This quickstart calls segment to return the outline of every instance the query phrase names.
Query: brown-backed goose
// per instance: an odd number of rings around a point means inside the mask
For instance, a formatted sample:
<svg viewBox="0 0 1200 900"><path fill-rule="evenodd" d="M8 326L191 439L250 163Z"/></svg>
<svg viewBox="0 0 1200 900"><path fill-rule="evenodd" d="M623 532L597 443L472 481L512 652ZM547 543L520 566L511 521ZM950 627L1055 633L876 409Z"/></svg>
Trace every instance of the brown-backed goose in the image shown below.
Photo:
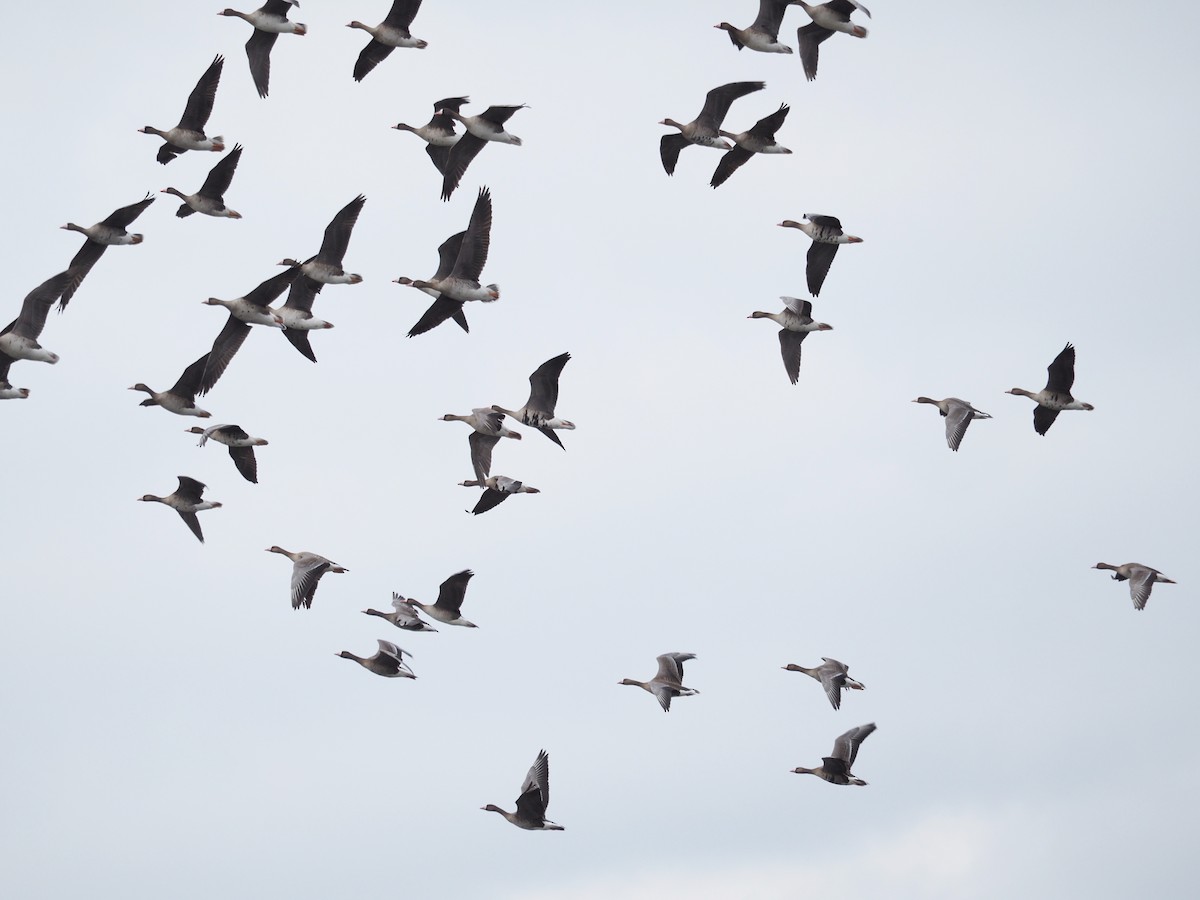
<svg viewBox="0 0 1200 900"><path fill-rule="evenodd" d="M447 202L459 185L466 169L487 143L498 142L521 147L521 139L505 130L504 125L513 114L527 105L522 104L511 106L491 106L478 116L462 116L457 109L446 107L444 111L446 115L461 122L467 130L451 149L443 169L443 182L441 198Z"/></svg>
<svg viewBox="0 0 1200 900"><path fill-rule="evenodd" d="M289 269L293 276L287 300L283 305L275 310L285 326L284 337L304 356L315 363L317 360L310 344L308 331L333 328L334 324L315 317L312 312L312 306L323 285L306 276L300 276L300 268L297 264Z"/></svg>
<svg viewBox="0 0 1200 900"><path fill-rule="evenodd" d="M1119 582L1129 580L1131 599L1136 610L1142 610L1148 601L1152 587L1155 582L1175 584L1175 581L1164 576L1159 570L1137 563L1128 563L1120 565L1114 565L1102 562L1095 565L1093 569L1110 570L1114 572L1112 579Z"/></svg>
<svg viewBox="0 0 1200 900"><path fill-rule="evenodd" d="M293 567L290 590L292 609L310 608L320 579L326 572L337 573L345 573L349 570L320 555L305 551L292 553L278 546L272 546L265 551L286 555L293 563Z"/></svg>
<svg viewBox="0 0 1200 900"><path fill-rule="evenodd" d="M149 194L142 200L119 209L100 222L86 228L70 222L60 228L64 230L76 231L86 236L86 240L68 266L74 277L64 291L59 303L60 312L65 308L83 280L110 245L124 245L139 244L143 242L143 234L131 234L125 229L156 199Z"/></svg>
<svg viewBox="0 0 1200 900"><path fill-rule="evenodd" d="M415 607L407 600L398 593L393 592L392 597L393 612L387 613L372 609L361 611L365 614L371 615L385 619L398 628L408 631L417 632L437 632L437 630L420 618Z"/></svg>
<svg viewBox="0 0 1200 900"><path fill-rule="evenodd" d="M727 22L723 22L713 27L727 31L730 39L739 51L745 48L761 52L790 54L794 51L789 46L779 43L778 36L784 13L792 0L759 0L759 8L757 16L753 23L745 29L739 29Z"/></svg>
<svg viewBox="0 0 1200 900"><path fill-rule="evenodd" d="M654 695L665 712L669 712L672 699L678 696L691 696L700 692L686 687L681 684L683 673L683 662L695 658L695 654L688 653L671 652L656 657L658 664L658 672L648 683L626 678L618 684L638 686Z"/></svg>
<svg viewBox="0 0 1200 900"><path fill-rule="evenodd" d="M418 288L435 299L407 334L409 338L428 332L448 319L453 319L465 332L469 333L469 327L463 307L463 301L452 299L431 287ZM438 247L439 265L435 274L427 283L437 283L449 276L454 267L467 231L462 231L450 237ZM393 283L413 286L413 280L405 277L393 279Z"/></svg>
<svg viewBox="0 0 1200 900"><path fill-rule="evenodd" d="M228 8L218 14L222 16L239 17L254 26L254 31L245 46L252 78L261 99L268 96L270 69L270 53L279 34L305 35L307 31L305 24L290 21L287 17L292 6L299 6L298 0L266 0L263 6L247 14Z"/></svg>
<svg viewBox="0 0 1200 900"><path fill-rule="evenodd" d="M206 485L187 476L178 476L178 488L173 493L163 497L147 494L138 499L147 502L160 502L174 509L200 542L204 543L204 537L196 513L210 509L220 508L223 503L212 501L203 501L201 498Z"/></svg>
<svg viewBox="0 0 1200 900"><path fill-rule="evenodd" d="M69 269L54 275L35 288L24 298L20 312L15 320L7 325L0 333L0 379L6 379L11 363L19 360L40 361L55 364L60 360L58 354L44 349L37 340L45 325L50 308L76 275Z"/></svg>
<svg viewBox="0 0 1200 900"><path fill-rule="evenodd" d="M537 429L565 450L554 429L574 430L576 426L571 422L555 415L561 372L571 357L569 351L546 361L529 376L530 394L525 405L518 410L511 410L495 405L491 409L510 416L523 424Z"/></svg>
<svg viewBox="0 0 1200 900"><path fill-rule="evenodd" d="M807 254L806 276L808 289L814 298L818 295L840 244L848 243L862 243L862 238L844 233L839 219L829 215L805 213L804 218L808 221L798 222L790 219L779 223L780 227L796 228L810 237L813 242Z"/></svg>
<svg viewBox="0 0 1200 900"><path fill-rule="evenodd" d="M195 426L185 430L189 433L201 435L198 446L203 447L210 438L227 446L230 456L243 478L252 483L258 483L256 458L253 447L269 445L267 440L250 435L238 425L229 424L211 426L207 429Z"/></svg>
<svg viewBox="0 0 1200 900"><path fill-rule="evenodd" d="M1033 418L1035 431L1040 435L1045 435L1061 411L1068 410L1093 411L1095 406L1074 399L1071 392L1075 378L1075 349L1071 343L1067 343L1048 368L1048 379L1045 389L1035 393L1019 388L1013 388L1005 393L1029 397L1038 404L1034 409Z"/></svg>
<svg viewBox="0 0 1200 900"><path fill-rule="evenodd" d="M470 415L445 414L440 420L445 421L460 421L469 424L473 430L469 438L472 464L477 481L485 481L490 473L493 447L503 437L521 440L521 435L503 425L505 414L490 408L474 408Z"/></svg>
<svg viewBox="0 0 1200 900"><path fill-rule="evenodd" d="M801 6L813 20L810 24L797 29L800 56L806 77L810 81L816 79L820 44L837 31L843 32L859 38L867 38L867 29L850 22L850 16L858 8L868 17L872 17L870 11L856 0L831 0L827 3L810 5L802 0L789 0L792 4Z"/></svg>
<svg viewBox="0 0 1200 900"><path fill-rule="evenodd" d="M832 784L864 786L868 783L853 775L851 769L854 762L860 745L877 727L873 722L850 729L837 738L830 757L823 758L821 766L816 768L798 767L790 771L799 774L813 774Z"/></svg>
<svg viewBox="0 0 1200 900"><path fill-rule="evenodd" d="M784 366L791 383L795 385L798 381L801 360L801 346L808 333L815 331L831 331L833 326L812 320L812 302L788 296L781 296L786 308L778 313L755 311L747 318L753 319L764 318L770 319L782 326L778 336Z"/></svg>
<svg viewBox="0 0 1200 900"><path fill-rule="evenodd" d="M822 657L822 665L813 668L809 668L794 664L789 664L782 668L788 671L797 671L808 675L818 681L822 685L831 704L835 710L840 709L842 689L865 690L865 685L849 677L846 665L834 659Z"/></svg>
<svg viewBox="0 0 1200 900"><path fill-rule="evenodd" d="M746 132L735 133L719 130L720 135L732 140L735 146L722 157L715 171L710 184L714 189L722 184L755 154L791 154L791 150L777 143L774 139L776 133L786 118L790 108L785 104L781 104L780 108L774 113L760 120Z"/></svg>
<svg viewBox="0 0 1200 900"><path fill-rule="evenodd" d="M450 110L457 112L465 104L469 102L468 97L454 97L437 101L434 105L434 115L425 126L415 127L402 123L396 124L393 129L414 133L426 143L426 152L438 171L444 175L451 148L460 140L461 135L455 131L455 120L445 111Z"/></svg>
<svg viewBox="0 0 1200 900"><path fill-rule="evenodd" d="M518 480L505 476L491 476L484 480L468 480L460 483L461 486L485 488L485 490L473 509L467 511L474 515L479 515L497 506L513 494L522 493L540 494L540 489L529 486Z"/></svg>
<svg viewBox="0 0 1200 900"><path fill-rule="evenodd" d="M205 418L211 417L211 413L197 407L194 403L209 356L208 352L187 367L173 387L165 392L155 392L143 383L136 384L128 389L145 392L151 396L147 399L140 402L139 406L158 406L172 413Z"/></svg>
<svg viewBox="0 0 1200 900"><path fill-rule="evenodd" d="M360 194L337 213L325 229L322 245L317 254L302 263L290 258L282 260L278 265L300 266L302 275L319 284L359 284L362 280L362 275L346 273L343 267L343 261L353 229L365 203L365 196Z"/></svg>
<svg viewBox="0 0 1200 900"><path fill-rule="evenodd" d="M514 812L508 812L493 804L488 804L480 809L487 811L492 811L500 814L511 823L524 830L565 830L563 827L546 819L545 815L549 800L548 771L548 754L542 750L527 774L522 784Z"/></svg>
<svg viewBox="0 0 1200 900"><path fill-rule="evenodd" d="M176 212L176 216L181 218L189 216L196 212L215 217L242 218L241 214L225 206L224 193L228 190L242 153L242 145L236 144L231 152L222 158L209 172L202 186L196 193L188 195L172 187L165 188L161 192L175 195L184 201Z"/></svg>
<svg viewBox="0 0 1200 900"><path fill-rule="evenodd" d="M223 56L218 55L203 74L190 94L182 117L178 125L166 132L148 125L138 130L142 133L157 135L167 142L158 150L157 161L164 166L186 150L198 150L220 152L225 149L224 138L218 135L211 138L206 137L204 129L212 110L223 66Z"/></svg>
<svg viewBox="0 0 1200 900"><path fill-rule="evenodd" d="M225 307L230 313L224 326L214 341L207 364L201 378L198 394L204 395L209 392L222 375L248 335L252 325L284 329L283 318L269 306L290 286L295 276L294 269L289 269L266 280L242 297L227 300L211 297L201 303L205 305Z"/></svg>
<svg viewBox="0 0 1200 900"><path fill-rule="evenodd" d="M373 656L366 658L360 657L348 651L342 651L335 655L344 658L354 660L369 671L380 676L393 678L397 677L414 679L417 677L403 660L403 656L411 654L389 641L377 639L378 650Z"/></svg>
<svg viewBox="0 0 1200 900"><path fill-rule="evenodd" d="M427 47L427 41L412 36L409 29L412 22L420 8L422 0L394 0L387 16L378 26L372 27L356 20L349 23L347 27L360 29L369 33L373 38L361 52L355 64L353 75L355 81L360 81L396 48L406 48L423 49Z"/></svg>
<svg viewBox="0 0 1200 900"><path fill-rule="evenodd" d="M433 619L448 624L474 628L476 625L462 617L461 610L468 584L474 573L470 570L463 570L447 578L440 586L437 600L431 604L425 604L411 598L404 598L397 594L393 593L393 605L399 610L399 604L403 603L411 608L422 610Z"/></svg>
<svg viewBox="0 0 1200 900"><path fill-rule="evenodd" d="M953 397L937 400L922 396L917 398L912 402L935 405L939 410L940 415L946 419L945 426L947 444L950 449L957 452L968 426L973 419L990 419L991 415L975 409L969 402Z"/></svg>
<svg viewBox="0 0 1200 900"><path fill-rule="evenodd" d="M733 101L741 97L764 88L766 83L758 80L725 84L709 91L700 114L691 123L681 124L670 118L662 120L660 124L677 128L681 133L664 135L660 141L660 156L664 169L669 176L673 174L681 150L690 144L728 150L732 147L721 138L719 131Z"/></svg>

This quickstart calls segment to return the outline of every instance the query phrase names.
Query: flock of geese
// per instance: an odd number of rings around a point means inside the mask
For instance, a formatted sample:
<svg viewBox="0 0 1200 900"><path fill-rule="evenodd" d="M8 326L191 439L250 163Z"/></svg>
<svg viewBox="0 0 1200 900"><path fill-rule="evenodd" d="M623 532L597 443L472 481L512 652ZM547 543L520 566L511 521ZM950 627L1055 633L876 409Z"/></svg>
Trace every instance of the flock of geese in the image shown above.
<svg viewBox="0 0 1200 900"><path fill-rule="evenodd" d="M311 333L335 327L314 315L313 304L326 285L357 285L363 276L345 270L343 261L366 197L360 194L332 216L318 250L306 259L284 258L280 271L234 299L207 298L203 303L224 308L228 314L210 349L187 366L171 388L159 392L140 382L129 389L149 395L140 404L181 416L212 418L196 401L214 389L255 326L280 331L302 356L315 363ZM0 334L0 399L27 399L31 391L10 384L10 367L20 361L58 362L59 357L38 343L53 304L64 310L109 246L142 244L143 236L128 230L156 199L150 194L86 228L71 222L62 228L82 234L85 241L66 268L30 291L15 318ZM529 397L518 409L492 404L442 416L443 421L466 423L473 478L460 483L481 490L471 513L483 515L515 494L536 494L539 490L514 477L491 474L493 451L502 439L522 440L508 422L534 429L562 448L559 432L576 426L557 414L559 382L571 354L562 353L538 365L529 376ZM439 244L437 269L427 280L401 276L395 282L427 293L432 302L407 334L418 337L450 320L468 333L467 303L491 304L500 298L500 286L480 282L487 261L493 218L492 190L480 186L465 228ZM733 102L765 88L763 81L741 81L712 88L696 118L684 125L668 117L660 123L678 131L661 137L660 156L666 175L673 175L681 150L692 145L724 150L710 182L717 189L754 156L791 154L774 139L790 112L785 103L742 133L722 129ZM491 106L478 116L462 115L466 96L437 100L427 125L394 125L421 138L442 182L441 199L450 200L473 160L490 142L521 146L521 140L504 129L507 122L523 105ZM757 19L745 28L719 23L737 49L789 55L793 50L778 38L787 8L799 5L812 21L797 30L802 69L811 82L817 75L818 49L835 31L865 39L867 30L849 20L853 12L871 13L854 0L836 0L815 6L798 0L760 0ZM189 151L225 152L225 137L206 134L225 62L218 54L196 82L177 125L165 131L149 125L138 130L162 139L156 161L165 166ZM461 614L472 570L463 570L444 580L432 604L393 594L392 611L363 610L405 632L438 631L422 615L444 626L477 627ZM259 97L268 97L271 50L279 34L306 35L307 26L288 19L296 0L270 0L252 13L225 9L219 15L240 18L254 27L244 49ZM360 82L398 48L424 49L428 44L409 32L422 0L396 0L380 25L348 24L372 36L353 65L352 78ZM1061 412L1095 408L1074 398L1075 349L1069 342L1049 365L1046 386L1037 393L1016 387L1007 392L1034 400L1034 431L1045 436ZM862 242L831 215L807 214L778 224L799 230L810 239L806 270L807 291L818 298L840 246ZM196 193L165 188L182 202L175 216L241 217L224 203L244 150L237 144L210 169ZM785 371L792 384L799 382L802 342L809 333L833 328L812 318L812 301L785 295L783 311L750 314L776 322ZM563 830L545 817L549 801L549 759L543 749L525 776L512 813L491 804L482 807L527 830ZM267 550L291 561L290 599L293 609L310 608L323 575L350 571L320 554L272 546ZM204 446L210 439L225 446L240 477L253 484L259 480L255 448L269 445L236 423L186 429ZM877 728L872 722L843 732L818 767L792 769L838 785L865 785L852 771L861 743ZM700 693L683 685L684 665L695 653L668 652L657 657L657 671L649 681L621 680L649 692L668 713L673 699ZM176 490L162 497L147 493L139 499L173 508L199 541L205 540L197 514L223 505L205 498L206 484L181 475ZM933 399L921 396L913 402L935 406L944 420L948 448L958 451L971 421L993 417L958 398ZM844 691L865 689L840 661L826 657L818 667L785 666L819 681L834 710L840 709ZM404 649L382 638L373 656L337 653L381 677L416 679ZM1156 569L1136 563L1095 565L1129 584L1135 610L1145 606L1154 582L1175 583Z"/></svg>

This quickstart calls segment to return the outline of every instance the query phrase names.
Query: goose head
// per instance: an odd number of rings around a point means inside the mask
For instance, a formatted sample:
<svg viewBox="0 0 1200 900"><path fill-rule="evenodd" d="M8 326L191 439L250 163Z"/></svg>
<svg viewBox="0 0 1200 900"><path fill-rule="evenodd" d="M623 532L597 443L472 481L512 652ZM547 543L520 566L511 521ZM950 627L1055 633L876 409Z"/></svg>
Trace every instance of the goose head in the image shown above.
<svg viewBox="0 0 1200 900"><path fill-rule="evenodd" d="M136 498L140 501L145 502L164 502L164 498L153 495L147 494L139 498Z"/></svg>
<svg viewBox="0 0 1200 900"><path fill-rule="evenodd" d="M163 136L165 133L151 125L147 125L136 130L140 133Z"/></svg>
<svg viewBox="0 0 1200 900"><path fill-rule="evenodd" d="M670 118L666 118L660 121L659 124L680 129L681 131L685 126L681 124Z"/></svg>
<svg viewBox="0 0 1200 900"><path fill-rule="evenodd" d="M72 222L68 222L68 223L60 227L60 229L74 231L87 234L86 229Z"/></svg>

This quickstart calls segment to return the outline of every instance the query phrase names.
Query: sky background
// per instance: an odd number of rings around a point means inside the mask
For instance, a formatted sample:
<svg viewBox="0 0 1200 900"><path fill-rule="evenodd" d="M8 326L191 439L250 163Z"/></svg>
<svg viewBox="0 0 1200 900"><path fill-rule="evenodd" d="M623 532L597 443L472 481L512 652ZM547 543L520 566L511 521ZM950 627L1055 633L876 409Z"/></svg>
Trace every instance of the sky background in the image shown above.
<svg viewBox="0 0 1200 900"><path fill-rule="evenodd" d="M81 246L64 222L86 225L169 185L194 192L219 156L190 152L163 168L142 125L170 128L215 53L228 57L208 130L246 148L227 201L244 219L174 218L177 199L163 194L135 223L143 245L110 248L41 340L62 362L14 364L10 380L33 396L2 404L5 628L0 629L0 884L11 897L179 898L379 895L510 898L952 898L1189 896L1200 872L1193 845L1200 762L1195 706L1197 427L1184 398L1196 392L1194 263L1198 7L1167 2L1136 22L1125 5L873 4L867 41L836 34L822 46L819 79L806 83L798 57L737 52L716 22L751 23L754 0L586 6L426 2L412 28L430 48L396 51L359 85L350 76L367 34L343 27L351 17L378 23L389 4L303 2L307 36L276 41L269 100L256 97L242 48L251 30L209 2L74 4L71 25L51 36L36 4L8 9L4 38L6 317ZM245 295L284 257L312 255L331 216L361 191L368 197L345 259L363 284L325 287L314 310L337 328L313 334L315 367L276 334L256 328L202 407L271 441L258 451L260 485L243 482L220 444L197 449L191 419L140 406L135 381L163 391L210 345L227 316L200 301ZM533 431L496 447L493 470L541 488L475 519L466 426L438 416L525 401L530 371L567 350L558 413L578 424L561 450ZM734 102L725 126L739 132L786 102L793 110L777 137L793 155L754 158L716 192L707 186L720 154L687 147L672 179L658 163L659 119L692 120L713 86L764 79L767 89ZM431 275L442 240L465 227L479 186L489 185L496 211L484 280L502 285L499 303L468 306L469 336L450 324L406 340L428 298L390 280ZM785 377L773 325L745 318L804 291L805 236L775 223L807 213L833 214L865 242L840 250L813 313L835 329L807 338L799 385ZM467 94L472 105L528 103L508 124L526 145L485 147L449 204L419 139L388 127L427 122L435 99ZM444 578L473 568L463 613L480 627L408 635L358 611L388 608L392 590L430 602ZM1064 412L1045 438L1032 431L1032 402L1002 392L1045 385L1046 367L1069 340L1078 348L1075 394L1096 412ZM478 808L511 805L539 748L550 752L554 834L527 834ZM290 610L288 560L262 552L273 544L321 553L351 570L323 580L311 611ZM869 788L838 788L788 770L818 764L843 730L876 721L854 767ZM199 545L172 511L134 498L171 492L180 473L201 479L224 508L199 514L208 542ZM670 715L621 678L648 679L663 651L696 652ZM833 712L816 682L779 667L840 658L867 687ZM1142 561L1176 578L1135 613L1127 589L1090 565ZM963 397L995 417L972 424L957 455L946 449L942 419L914 397ZM418 681L381 679L333 654L369 654L380 637L411 650ZM785 43L808 18L797 8L784 21Z"/></svg>

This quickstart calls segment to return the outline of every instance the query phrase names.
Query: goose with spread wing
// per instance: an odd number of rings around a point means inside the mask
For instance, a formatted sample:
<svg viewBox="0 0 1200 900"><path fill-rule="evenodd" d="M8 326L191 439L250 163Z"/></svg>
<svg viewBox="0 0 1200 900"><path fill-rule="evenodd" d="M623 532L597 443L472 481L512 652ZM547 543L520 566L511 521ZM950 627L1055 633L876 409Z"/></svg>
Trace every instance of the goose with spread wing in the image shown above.
<svg viewBox="0 0 1200 900"><path fill-rule="evenodd" d="M682 124L670 118L663 119L659 124L679 129L680 133L664 135L660 140L660 158L667 175L673 175L681 149L689 145L705 146L728 151L732 147L720 136L720 128L734 100L765 88L765 81L746 81L725 84L709 91L700 114L691 122Z"/></svg>
<svg viewBox="0 0 1200 900"><path fill-rule="evenodd" d="M127 229L156 198L148 194L142 200L116 210L102 221L86 228L70 222L60 227L64 230L74 231L84 235L87 239L68 265L73 275L71 282L67 285L59 302L60 313L64 309L84 279L109 246L116 245L135 245L143 242L143 235L139 233L129 233Z"/></svg>
<svg viewBox="0 0 1200 900"><path fill-rule="evenodd" d="M363 280L360 274L346 273L343 267L343 261L355 225L365 203L365 196L360 194L337 213L325 229L321 247L316 255L303 262L288 257L278 264L289 267L300 266L301 275L319 284L358 284Z"/></svg>
<svg viewBox="0 0 1200 900"><path fill-rule="evenodd" d="M514 812L509 812L493 804L488 804L480 809L498 813L511 823L524 830L565 830L562 826L547 820L545 816L549 801L548 766L548 753L542 749L522 783Z"/></svg>
<svg viewBox="0 0 1200 900"><path fill-rule="evenodd" d="M434 105L434 115L426 125L415 127L402 123L392 126L394 130L407 131L415 134L426 143L426 152L440 174L444 174L451 150L461 138L461 133L455 132L455 120L447 111L458 112L470 99L466 97L453 97L437 101Z"/></svg>
<svg viewBox="0 0 1200 900"><path fill-rule="evenodd" d="M795 664L789 664L783 667L786 671L798 671L810 676L821 684L834 710L840 709L842 689L865 690L865 685L848 676L848 666L834 659L823 657L821 666L809 668Z"/></svg>
<svg viewBox="0 0 1200 900"><path fill-rule="evenodd" d="M242 18L253 26L254 30L245 47L252 78L260 98L268 97L270 70L270 54L278 36L284 34L306 35L307 31L305 24L288 20L288 14L292 6L299 6L298 0L266 0L263 6L247 14L228 8L217 14L222 16Z"/></svg>
<svg viewBox="0 0 1200 900"><path fill-rule="evenodd" d="M141 401L140 406L158 406L174 414L207 418L212 414L195 406L195 397L199 390L203 374L208 362L209 353L206 353L186 368L172 388L164 392L156 392L143 383L134 384L129 390L141 391L150 395L148 399Z"/></svg>
<svg viewBox="0 0 1200 900"><path fill-rule="evenodd" d="M0 379L7 383L7 375L12 363L19 360L39 361L54 364L60 360L59 355L43 348L38 340L43 330L51 307L76 275L69 269L51 277L29 292L24 299L18 316L0 332ZM27 396L28 390L20 396Z"/></svg>
<svg viewBox="0 0 1200 900"><path fill-rule="evenodd" d="M797 774L813 774L832 784L864 786L868 783L853 775L851 769L861 744L876 728L875 723L867 723L848 730L837 738L830 756L823 758L821 766L814 768L798 767L790 771Z"/></svg>
<svg viewBox="0 0 1200 900"><path fill-rule="evenodd" d="M397 48L425 49L428 45L426 41L412 36L410 26L420 8L422 0L394 0L386 17L378 26L372 27L356 20L349 23L347 27L363 30L370 34L372 39L362 50L356 62L353 73L354 80L359 82Z"/></svg>
<svg viewBox="0 0 1200 900"><path fill-rule="evenodd" d="M1175 581L1167 577L1157 569L1137 563L1130 563L1115 565L1102 562L1092 567L1096 569L1113 571L1112 580L1119 582L1129 580L1130 594L1135 610L1142 610L1146 605L1154 583L1176 584Z"/></svg>
<svg viewBox="0 0 1200 900"><path fill-rule="evenodd" d="M1068 342L1048 367L1048 380L1044 389L1035 393L1021 388L1013 388L1005 393L1029 397L1037 404L1033 413L1034 430L1040 435L1044 436L1055 421L1061 411L1068 410L1093 411L1094 405L1073 399L1071 392L1075 378L1075 347Z"/></svg>
<svg viewBox="0 0 1200 900"><path fill-rule="evenodd" d="M253 447L269 445L267 440L249 435L243 428L234 424L223 424L204 428L194 426L186 430L187 433L197 434L201 436L198 446L203 447L210 438L226 446L230 456L242 477L252 483L258 483L257 474L257 464Z"/></svg>
<svg viewBox="0 0 1200 900"><path fill-rule="evenodd" d="M806 221L783 220L778 226L798 229L811 238L812 244L807 254L806 277L808 288L813 297L818 296L839 246L845 243L862 243L862 238L844 233L839 219L830 215L805 213L803 217Z"/></svg>
<svg viewBox="0 0 1200 900"><path fill-rule="evenodd" d="M521 481L507 476L498 475L489 477L483 480L467 480L460 483L461 486L484 488L483 493L473 509L466 511L473 515L479 515L490 510L506 500L512 495L522 493L535 494L540 493L539 489L525 484Z"/></svg>
<svg viewBox="0 0 1200 900"><path fill-rule="evenodd" d="M473 408L470 415L446 414L441 417L440 421L460 421L469 424L473 430L469 437L472 464L477 481L485 481L490 473L493 449L502 437L522 440L521 435L503 425L505 414L490 408Z"/></svg>
<svg viewBox="0 0 1200 900"><path fill-rule="evenodd" d="M384 612L373 609L364 610L363 613L381 618L389 622L401 630L416 632L437 632L437 630L420 618L415 607L408 600L394 591L392 597L393 612Z"/></svg>
<svg viewBox="0 0 1200 900"><path fill-rule="evenodd" d="M490 106L478 116L464 116L455 108L445 107L442 111L445 115L462 123L466 131L450 150L443 169L442 201L448 201L461 182L467 168L486 144L494 142L518 146L522 145L521 139L506 130L504 125L516 111L526 108L526 104Z"/></svg>
<svg viewBox="0 0 1200 900"><path fill-rule="evenodd" d="M784 15L792 0L759 0L759 10L756 18L751 25L743 29L739 29L727 22L722 22L713 27L726 31L732 43L739 51L745 48L760 52L789 54L793 53L792 48L778 41L778 35Z"/></svg>
<svg viewBox="0 0 1200 900"><path fill-rule="evenodd" d="M756 154L791 154L791 150L775 142L775 134L782 125L791 109L785 104L781 104L780 108L770 115L761 119L746 132L734 133L719 129L719 134L733 141L735 146L720 159L709 186L715 189L725 182L734 172L748 161Z"/></svg>
<svg viewBox="0 0 1200 900"><path fill-rule="evenodd" d="M669 712L672 699L679 696L691 696L700 692L683 686L682 682L684 661L696 658L695 654L689 653L670 652L657 656L658 670L654 678L647 682L643 682L627 678L617 684L638 686L654 695L665 712Z"/></svg>
<svg viewBox="0 0 1200 900"><path fill-rule="evenodd" d="M291 604L293 609L310 608L320 579L326 572L335 573L345 573L349 570L318 554L306 551L290 552L278 546L272 546L265 551L287 556L294 563L290 585Z"/></svg>
<svg viewBox="0 0 1200 900"><path fill-rule="evenodd" d="M283 318L269 306L290 286L294 275L290 269L266 280L242 297L226 300L212 297L202 301L203 305L220 306L228 309L229 315L224 326L214 341L199 387L200 395L208 393L220 378L247 337L253 325L284 329Z"/></svg>
<svg viewBox="0 0 1200 900"><path fill-rule="evenodd" d="M810 81L816 79L819 55L819 46L835 32L842 32L858 38L865 38L869 35L867 29L851 22L850 17L855 10L861 10L867 17L871 17L870 11L856 0L831 0L827 3L810 5L802 0L788 0L793 4L801 6L813 20L810 24L797 29L800 56L806 77Z"/></svg>
<svg viewBox="0 0 1200 900"><path fill-rule="evenodd" d="M968 426L973 419L991 419L991 415L975 409L969 402L953 397L937 400L922 396L917 398L913 402L933 405L939 409L940 415L946 419L945 426L947 444L951 450L957 452Z"/></svg>
<svg viewBox="0 0 1200 900"><path fill-rule="evenodd" d="M412 655L388 640L377 639L378 651L370 657L364 658L344 650L335 655L358 662L362 667L373 673L383 677L416 679L416 676L404 661L403 657Z"/></svg>
<svg viewBox="0 0 1200 900"><path fill-rule="evenodd" d="M229 188L242 154L243 148L241 144L237 145L211 169L199 190L193 194L186 194L173 187L164 188L161 192L175 195L183 201L176 213L176 217L183 218L189 216L196 212L213 217L242 218L241 214L227 207L224 202L224 194Z"/></svg>
<svg viewBox="0 0 1200 900"><path fill-rule="evenodd" d="M778 313L755 311L747 318L754 319L767 318L782 326L778 334L782 358L785 369L791 383L795 385L798 381L801 359L801 346L808 333L815 331L825 331L832 330L833 326L812 320L812 301L786 296L780 296L785 304L785 309Z"/></svg>
<svg viewBox="0 0 1200 900"><path fill-rule="evenodd" d="M178 125L166 132L148 125L138 130L142 133L156 135L166 141L158 150L157 161L165 166L180 154L189 150L221 152L225 149L224 138L218 135L210 138L205 135L204 128L211 114L223 66L223 56L218 55L203 74L190 94L182 117Z"/></svg>
<svg viewBox="0 0 1200 900"><path fill-rule="evenodd" d="M461 610L468 584L475 573L470 570L463 570L451 576L441 583L437 600L431 604L425 604L411 598L404 598L397 594L393 595L393 605L403 603L414 609L420 609L432 618L442 623L473 628L478 626L462 617Z"/></svg>
<svg viewBox="0 0 1200 900"><path fill-rule="evenodd" d="M196 513L210 509L220 508L223 503L212 501L204 501L201 497L207 485L187 476L178 476L178 487L174 492L164 497L147 494L138 499L145 502L160 502L174 509L200 542L204 543L204 537Z"/></svg>
<svg viewBox="0 0 1200 900"><path fill-rule="evenodd" d="M571 422L555 415L561 372L572 356L567 352L546 361L529 376L530 394L525 405L518 410L510 410L494 404L492 410L511 416L516 421L537 429L565 450L554 429L574 430L576 426Z"/></svg>

